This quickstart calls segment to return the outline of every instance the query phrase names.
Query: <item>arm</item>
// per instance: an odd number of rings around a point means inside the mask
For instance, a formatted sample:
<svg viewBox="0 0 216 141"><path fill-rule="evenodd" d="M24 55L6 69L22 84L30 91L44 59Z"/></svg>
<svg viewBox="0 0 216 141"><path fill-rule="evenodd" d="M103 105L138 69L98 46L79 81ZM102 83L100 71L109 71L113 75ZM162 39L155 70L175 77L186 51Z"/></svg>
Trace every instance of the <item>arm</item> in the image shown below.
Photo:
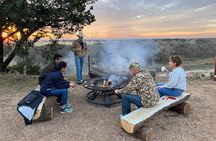
<svg viewBox="0 0 216 141"><path fill-rule="evenodd" d="M135 75L131 80L126 87L122 88L124 89L117 90L117 93L129 93L135 90L136 90L137 86L137 82L136 79L137 79Z"/></svg>
<svg viewBox="0 0 216 141"><path fill-rule="evenodd" d="M63 89L71 87L70 86L70 82L64 79L64 78L60 72L58 72L55 77L54 79L55 83L55 87L58 89Z"/></svg>
<svg viewBox="0 0 216 141"><path fill-rule="evenodd" d="M169 74L169 82L162 86L164 87L171 88L175 88L176 85L178 81L179 74L176 72L172 72L172 74Z"/></svg>
<svg viewBox="0 0 216 141"><path fill-rule="evenodd" d="M78 45L77 46L77 41L76 40L74 41L73 42L71 49L73 51L79 51L83 49L81 47L77 47Z"/></svg>

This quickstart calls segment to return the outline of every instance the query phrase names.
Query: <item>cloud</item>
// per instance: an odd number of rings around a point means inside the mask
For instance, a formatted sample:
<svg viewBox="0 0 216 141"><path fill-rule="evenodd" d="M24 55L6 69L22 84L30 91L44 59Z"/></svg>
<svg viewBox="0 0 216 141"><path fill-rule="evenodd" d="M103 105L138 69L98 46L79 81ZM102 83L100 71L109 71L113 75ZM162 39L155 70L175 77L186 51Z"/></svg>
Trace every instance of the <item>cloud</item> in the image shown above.
<svg viewBox="0 0 216 141"><path fill-rule="evenodd" d="M128 38L135 35L141 35L142 38L144 34L145 35L151 35L157 32L157 30L169 33L171 29L173 32L181 30L183 31L188 30L200 32L208 30L208 28L212 28L215 24L209 22L215 20L216 10L216 1L214 0L158 0L98 0L94 8L94 12L97 21L90 26L85 30L90 30L98 33L95 33L100 37L100 33L108 37L119 37L119 38L128 36ZM202 35L206 35L206 33Z"/></svg>

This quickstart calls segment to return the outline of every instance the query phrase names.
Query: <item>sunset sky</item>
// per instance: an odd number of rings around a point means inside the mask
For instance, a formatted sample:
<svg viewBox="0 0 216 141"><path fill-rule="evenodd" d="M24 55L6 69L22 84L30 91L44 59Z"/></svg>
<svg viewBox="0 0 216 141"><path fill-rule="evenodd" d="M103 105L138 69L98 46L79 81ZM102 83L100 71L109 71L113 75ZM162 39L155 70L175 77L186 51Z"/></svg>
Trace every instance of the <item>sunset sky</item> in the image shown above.
<svg viewBox="0 0 216 141"><path fill-rule="evenodd" d="M185 38L189 37L216 37L216 0L99 0L94 6L93 14L94 14L96 18L96 22L95 22L89 26L85 27L84 32L87 38L175 38L181 37Z"/></svg>

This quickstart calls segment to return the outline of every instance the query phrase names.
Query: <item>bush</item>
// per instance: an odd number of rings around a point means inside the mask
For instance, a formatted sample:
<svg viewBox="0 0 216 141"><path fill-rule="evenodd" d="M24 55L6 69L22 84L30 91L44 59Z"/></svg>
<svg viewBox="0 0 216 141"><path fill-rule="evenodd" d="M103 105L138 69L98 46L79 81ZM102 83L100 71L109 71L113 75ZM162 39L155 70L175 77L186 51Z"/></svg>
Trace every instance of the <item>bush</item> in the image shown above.
<svg viewBox="0 0 216 141"><path fill-rule="evenodd" d="M27 68L27 74L30 75L39 75L40 71L40 66L38 65L33 64L31 60L28 60L26 64ZM12 66L12 67L9 68L11 72L16 72L16 71L20 73L21 75L23 72L24 63L22 62L18 62L17 64Z"/></svg>

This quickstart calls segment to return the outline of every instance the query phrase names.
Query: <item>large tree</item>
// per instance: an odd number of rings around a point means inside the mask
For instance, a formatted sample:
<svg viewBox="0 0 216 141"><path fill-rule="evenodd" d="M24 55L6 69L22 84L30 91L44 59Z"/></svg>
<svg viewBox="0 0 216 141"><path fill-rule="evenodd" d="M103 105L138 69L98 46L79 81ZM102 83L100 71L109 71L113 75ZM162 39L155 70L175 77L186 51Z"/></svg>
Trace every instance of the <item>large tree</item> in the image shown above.
<svg viewBox="0 0 216 141"><path fill-rule="evenodd" d="M6 68L15 56L18 49L24 46L29 47L25 45L30 45L45 35L43 34L49 32L53 34L60 36L65 33L73 33L83 28L83 26L88 25L95 21L94 15L92 15L91 10L93 9L92 6L97 0L0 0L0 17L1 15L0 22L0 70L4 72ZM7 58L3 61L3 44L4 38L2 37L2 33L8 31L8 36L12 37L15 33L19 32L21 36L16 42L15 47ZM17 30L9 31L8 29L13 26Z"/></svg>

